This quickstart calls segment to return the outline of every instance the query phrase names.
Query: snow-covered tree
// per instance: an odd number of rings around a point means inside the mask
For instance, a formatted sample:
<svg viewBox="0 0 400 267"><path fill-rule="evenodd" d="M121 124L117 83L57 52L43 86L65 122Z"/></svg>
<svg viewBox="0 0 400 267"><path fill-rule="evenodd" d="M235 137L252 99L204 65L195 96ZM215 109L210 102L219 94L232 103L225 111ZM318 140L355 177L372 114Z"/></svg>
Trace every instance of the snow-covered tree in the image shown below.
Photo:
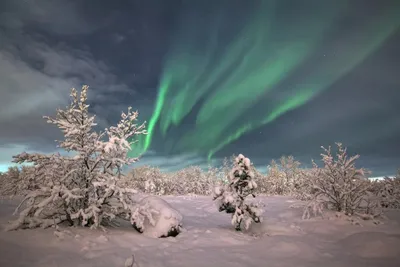
<svg viewBox="0 0 400 267"><path fill-rule="evenodd" d="M249 159L240 154L235 159L233 167L228 177L229 183L214 188L214 193L213 200L218 200L219 212L226 211L224 212L232 214L232 223L239 232L243 221L247 230L252 222L258 223L262 220L261 216L263 211L261 205L253 203L246 203L246 197L251 196L256 197L255 192L257 185L254 179L254 174L251 170L251 163Z"/></svg>
<svg viewBox="0 0 400 267"><path fill-rule="evenodd" d="M313 212L315 214L319 213L321 214L324 208L343 213L350 216L357 215L363 218L373 218L378 217L381 213L379 198L377 198L371 193L372 183L367 178L368 171L356 168L355 162L359 157L359 155L349 157L346 149L341 143L337 143L337 149L336 157L332 153L331 148L321 148L326 152L321 154L324 166L320 169L313 161L315 172L314 171L315 178L308 181L312 184L312 195L311 200L306 207L302 218L309 218Z"/></svg>
<svg viewBox="0 0 400 267"><path fill-rule="evenodd" d="M129 107L127 113L121 113L121 119L116 126L106 128L104 132L96 133L93 128L96 124L94 115L90 115L87 100L88 86L83 86L80 94L73 88L71 92L71 104L64 109L58 109L55 118L45 117L48 123L57 125L62 131L64 135L64 140L58 142L60 148L73 153L70 157L57 154L47 155L22 153L14 157L14 162L19 163L29 162L34 164L34 169L27 178L34 182L36 187L26 195L16 210L19 214L19 218L10 225L9 229L44 227L66 221L73 225L97 227L116 216L130 216L133 205L130 195L136 190L119 187L117 183L122 176L121 170L123 166L136 162L138 158L128 158L127 154L131 147L131 141L137 135L146 133L144 124L137 125L138 112L133 112Z"/></svg>

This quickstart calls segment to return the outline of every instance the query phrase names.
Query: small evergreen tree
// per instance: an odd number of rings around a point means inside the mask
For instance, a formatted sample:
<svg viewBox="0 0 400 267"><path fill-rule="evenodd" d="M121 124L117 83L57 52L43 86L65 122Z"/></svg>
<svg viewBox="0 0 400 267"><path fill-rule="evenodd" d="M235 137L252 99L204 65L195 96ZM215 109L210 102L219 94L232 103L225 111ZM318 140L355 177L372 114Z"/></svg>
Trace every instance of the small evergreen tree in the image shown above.
<svg viewBox="0 0 400 267"><path fill-rule="evenodd" d="M87 100L87 94L88 86L83 86L79 96L75 89L71 89L71 104L64 110L59 109L55 118L45 117L48 123L57 125L63 132L65 139L59 142L59 147L69 152L75 152L75 155L69 157L58 154L47 155L22 153L14 157L14 162L19 163L29 162L34 164L34 169L26 179L34 181L35 185L22 201L15 212L17 212L24 206L19 214L19 218L10 225L9 230L21 228L47 227L57 223L67 221L72 225L77 225L97 227L102 223L117 216L125 215L129 218L133 204L129 196L130 192L135 194L135 190L119 187L117 183L122 177L121 171L123 166L136 162L138 158L128 158L127 154L131 147L129 140L140 134L145 134L144 125L136 125L138 112L132 112L130 107L127 113L122 113L120 122L115 127L111 127L100 133L93 132L95 116L89 114Z"/></svg>
<svg viewBox="0 0 400 267"><path fill-rule="evenodd" d="M262 212L261 206L253 203L246 203L246 197L251 196L256 197L255 192L257 185L254 179L254 174L251 170L251 163L249 159L240 154L235 159L233 167L228 177L229 183L222 186L218 186L214 188L214 193L213 200L218 200L219 208L220 212L224 211L228 213L232 214L232 223L235 227L236 230L241 231L241 222L245 222L245 229L248 229L252 222L258 223L262 220L261 216Z"/></svg>

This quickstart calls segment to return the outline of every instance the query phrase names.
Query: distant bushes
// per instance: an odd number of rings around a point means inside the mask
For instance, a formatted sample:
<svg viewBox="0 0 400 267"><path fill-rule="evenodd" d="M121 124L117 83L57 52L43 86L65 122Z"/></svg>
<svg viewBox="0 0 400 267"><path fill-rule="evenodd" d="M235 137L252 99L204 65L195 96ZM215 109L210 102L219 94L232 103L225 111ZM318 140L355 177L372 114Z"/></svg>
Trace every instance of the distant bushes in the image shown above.
<svg viewBox="0 0 400 267"><path fill-rule="evenodd" d="M228 183L228 177L232 167L232 163L236 157L234 154L230 159L225 159L221 167L210 167L204 170L197 166L192 166L173 172L163 172L156 167L148 166L143 166L132 169L121 182L121 185L135 188L145 193L157 195L210 195L215 185ZM308 181L315 173L315 169L303 169L299 167L300 163L291 156L280 158L279 163L272 161L268 168L268 173L264 174L259 171L251 164L251 170L254 175L254 179L259 185L256 190L257 194L272 195L288 195L305 200L310 199L310 193L311 189Z"/></svg>
<svg viewBox="0 0 400 267"><path fill-rule="evenodd" d="M373 182L372 191L380 198L382 207L392 209L400 209L400 172L399 170L396 176L392 178L386 177L382 180L380 180Z"/></svg>
<svg viewBox="0 0 400 267"><path fill-rule="evenodd" d="M313 169L300 168L301 164L292 157L294 156L284 156L280 158L279 162L272 160L268 167L267 174L265 175L261 174L257 175L257 182L259 186L259 193L270 195L285 195L295 197L302 200L309 200L311 197L311 186L309 182L317 172Z"/></svg>
<svg viewBox="0 0 400 267"><path fill-rule="evenodd" d="M251 170L257 183L256 193L266 195L281 195L290 196L308 203L304 216L308 217L322 209L328 209L348 214L363 213L373 217L378 216L381 208L391 208L396 209L400 208L400 173L394 178L387 178L377 181L367 180L368 171L356 168L355 164L359 156L348 157L345 147L338 143L336 155L329 148L323 150L321 168L314 163L312 168L303 168L300 163L291 156L283 156L277 161L273 161L269 164L267 174L261 173L251 164ZM231 160L226 158L220 168L210 167L204 170L197 166L192 166L173 172L162 172L159 168L150 166L142 166L133 169L120 179L118 183L121 187L134 188L145 193L153 195L211 195L214 187L228 182L229 173L232 168L233 156ZM0 192L1 196L24 195L36 187L38 182L32 180L34 168L23 166L22 168L12 167L5 173L0 173Z"/></svg>
<svg viewBox="0 0 400 267"><path fill-rule="evenodd" d="M217 178L220 174L220 169L214 168L211 167L204 171L199 166L191 166L175 172L167 173L161 172L158 168L149 166L143 166L132 169L121 182L121 185L129 187L135 188L145 193L156 195L211 195L214 185L219 182Z"/></svg>
<svg viewBox="0 0 400 267"><path fill-rule="evenodd" d="M9 167L6 173L0 173L0 196L24 195L31 190L37 188L35 181L31 178L34 176L30 175L34 172L34 168L30 166L23 166L19 168L17 167Z"/></svg>

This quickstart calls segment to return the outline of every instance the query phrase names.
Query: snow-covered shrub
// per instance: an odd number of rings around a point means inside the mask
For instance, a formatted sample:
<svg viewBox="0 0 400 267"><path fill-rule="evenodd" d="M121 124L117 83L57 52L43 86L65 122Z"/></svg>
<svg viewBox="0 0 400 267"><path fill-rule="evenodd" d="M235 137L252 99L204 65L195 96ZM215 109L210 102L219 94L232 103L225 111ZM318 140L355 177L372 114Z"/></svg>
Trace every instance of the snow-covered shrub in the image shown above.
<svg viewBox="0 0 400 267"><path fill-rule="evenodd" d="M159 197L153 196L148 196L139 201L133 208L132 212L131 221L132 226L138 231L144 235L156 238L162 237L175 236L179 234L182 230L182 222L183 216L176 210L167 202Z"/></svg>
<svg viewBox="0 0 400 267"><path fill-rule="evenodd" d="M264 179L265 176L266 175L261 172L252 164L251 165L250 170L253 174L253 178L254 180L257 184L256 193L261 193L260 186L260 182Z"/></svg>
<svg viewBox="0 0 400 267"><path fill-rule="evenodd" d="M19 168L17 167L9 167L6 173L0 173L0 196L22 196L26 195L26 193L35 188L35 183L32 179L31 171L33 173L34 168L30 166L23 166Z"/></svg>
<svg viewBox="0 0 400 267"><path fill-rule="evenodd" d="M279 161L272 160L268 166L266 175L261 174L257 176L258 192L262 194L271 195L282 195L291 196L302 200L306 199L306 195L307 188L309 184L308 180L310 176L309 169L300 169L300 161L295 160L293 156L282 156Z"/></svg>
<svg viewBox="0 0 400 267"><path fill-rule="evenodd" d="M228 177L232 169L235 165L235 160L237 156L237 155L234 154L229 157L225 157L222 162L222 166L221 166L220 170L224 175L224 177Z"/></svg>
<svg viewBox="0 0 400 267"><path fill-rule="evenodd" d="M400 209L400 171L399 171L396 177L386 177L382 180L374 181L373 184L374 184L373 191L375 194L381 198L381 204L383 208Z"/></svg>
<svg viewBox="0 0 400 267"><path fill-rule="evenodd" d="M298 185L298 179L301 174L299 167L301 162L296 161L293 156L282 156L279 161L279 165L276 161L272 160L269 166L268 173L265 179L269 180L270 184L270 191L271 191L278 195L292 195L296 189Z"/></svg>
<svg viewBox="0 0 400 267"><path fill-rule="evenodd" d="M186 195L190 194L197 195L209 195L213 193L213 188L217 182L216 177L219 169L210 167L206 170L202 170L199 166L190 166L181 170L171 173L171 175L176 183L173 193L177 195Z"/></svg>
<svg viewBox="0 0 400 267"><path fill-rule="evenodd" d="M314 190L313 183L314 185L314 181L318 176L320 171L319 168L313 168L301 169L298 176L297 177L294 189L291 195L293 197L300 200L307 201L313 199Z"/></svg>
<svg viewBox="0 0 400 267"><path fill-rule="evenodd" d="M362 169L356 169L355 162L359 157L359 155L348 157L346 150L340 143L337 143L338 150L336 154L336 158L332 155L331 148L326 149L322 147L325 153L321 154L324 166L320 168L313 162L314 165L315 177L309 181L312 182L312 199L305 208L303 218L309 218L312 214L322 213L325 208L335 211L343 213L350 216L355 215L365 218L367 217L374 218L381 214L379 199L373 196L370 191L372 184L366 177L367 172Z"/></svg>
<svg viewBox="0 0 400 267"><path fill-rule="evenodd" d="M129 173L122 183L125 185L133 185L141 191L145 193L156 195L211 195L213 186L216 184L216 177L220 169L211 167L206 170L201 169L199 166L190 166L178 171L166 173L162 173L157 167L143 166L134 169Z"/></svg>
<svg viewBox="0 0 400 267"><path fill-rule="evenodd" d="M261 216L263 211L261 206L257 204L251 203L250 204L246 202L246 197L250 195L256 197L255 192L257 185L254 179L254 174L251 170L251 163L249 159L240 154L235 158L234 166L228 176L229 183L221 186L216 186L214 189L214 193L213 200L218 200L219 212L226 211L224 212L232 214L232 223L235 227L236 230L240 231L242 222L244 222L245 229L248 229L251 223L254 222L258 223L262 220Z"/></svg>
<svg viewBox="0 0 400 267"><path fill-rule="evenodd" d="M146 166L142 166L134 168L119 182L121 186L134 188L139 190L142 192L155 195L164 195L168 186L167 181L168 183L167 174L161 172L160 168L144 165Z"/></svg>
<svg viewBox="0 0 400 267"><path fill-rule="evenodd" d="M300 179L302 175L301 171L300 166L301 165L299 161L295 160L293 156L282 156L280 159L280 165L281 171L283 174L284 179L282 185L283 194L288 195L293 195L296 190L300 185Z"/></svg>
<svg viewBox="0 0 400 267"><path fill-rule="evenodd" d="M282 195L285 191L284 187L283 186L285 178L284 179L284 174L279 167L278 163L274 160L272 160L268 166L267 169L267 174L263 176L259 177L261 178L257 180L258 189L256 190L260 193L268 195Z"/></svg>
<svg viewBox="0 0 400 267"><path fill-rule="evenodd" d="M9 167L7 171L3 173L0 173L0 195L3 196L10 196L15 195L20 191L21 181L21 177L19 169L16 167Z"/></svg>
<svg viewBox="0 0 400 267"><path fill-rule="evenodd" d="M10 225L9 229L43 227L47 227L51 225L66 221L73 225L97 227L102 223L112 219L116 216L130 216L133 203L129 195L136 190L118 187L117 183L123 175L121 171L123 166L136 162L137 158L128 158L127 154L132 144L128 140L133 139L137 135L145 133L144 124L140 125L135 124L139 113L132 112L130 107L127 113L121 113L121 119L116 127L111 127L100 133L93 132L95 116L90 115L88 110L89 106L86 102L88 86L83 86L79 95L75 89L71 89L71 104L64 110L58 108L56 118L44 117L48 123L57 125L64 134L64 140L59 141L59 147L69 152L75 152L75 155L69 157L58 154L47 155L22 153L13 157L15 163L33 163L34 171L30 172L30 179L35 182L35 188L27 194L18 207L16 213L21 207L25 206L19 213L19 218Z"/></svg>
<svg viewBox="0 0 400 267"><path fill-rule="evenodd" d="M0 172L0 196L2 197L7 196L9 195L8 191L10 190L6 187L8 187L8 178L6 173L2 172Z"/></svg>

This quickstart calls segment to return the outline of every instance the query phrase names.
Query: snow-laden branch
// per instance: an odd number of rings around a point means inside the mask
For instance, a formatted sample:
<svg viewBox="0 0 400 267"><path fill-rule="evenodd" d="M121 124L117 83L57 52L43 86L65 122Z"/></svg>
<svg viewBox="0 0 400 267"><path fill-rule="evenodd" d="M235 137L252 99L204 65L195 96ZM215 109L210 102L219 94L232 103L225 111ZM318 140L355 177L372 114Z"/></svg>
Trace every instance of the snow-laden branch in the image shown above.
<svg viewBox="0 0 400 267"><path fill-rule="evenodd" d="M249 159L240 154L235 159L234 166L228 176L229 183L222 186L218 186L214 188L214 193L213 200L218 200L219 212L224 211L232 214L232 225L234 225L237 230L241 230L241 224L243 221L247 230L253 221L254 222L258 223L262 220L261 216L263 212L261 205L252 203L249 204L245 202L246 197L250 196L256 197L255 192L257 185L254 179L254 174L251 168L251 163Z"/></svg>
<svg viewBox="0 0 400 267"><path fill-rule="evenodd" d="M64 134L64 140L58 141L59 147L67 151L74 151L77 155L70 157L62 156L58 154L46 155L35 153L31 154L24 152L13 157L15 163L33 163L33 170L30 174L29 179L34 185L32 191L27 194L16 210L20 217L10 225L9 229L40 227L47 227L60 222L67 221L71 224L86 226L97 227L106 221L123 214L129 217L134 203L128 195L136 193L135 189L121 188L118 182L121 177L121 170L123 166L136 162L138 158L128 158L127 154L131 148L131 143L127 140L132 140L135 136L146 133L144 124L137 125L138 112L133 112L129 107L127 113L122 113L120 122L101 133L94 132L95 116L89 114L89 106L86 102L88 86L83 86L79 95L76 89L71 89L71 103L64 110L58 109L55 117L44 117L48 123L56 125Z"/></svg>

